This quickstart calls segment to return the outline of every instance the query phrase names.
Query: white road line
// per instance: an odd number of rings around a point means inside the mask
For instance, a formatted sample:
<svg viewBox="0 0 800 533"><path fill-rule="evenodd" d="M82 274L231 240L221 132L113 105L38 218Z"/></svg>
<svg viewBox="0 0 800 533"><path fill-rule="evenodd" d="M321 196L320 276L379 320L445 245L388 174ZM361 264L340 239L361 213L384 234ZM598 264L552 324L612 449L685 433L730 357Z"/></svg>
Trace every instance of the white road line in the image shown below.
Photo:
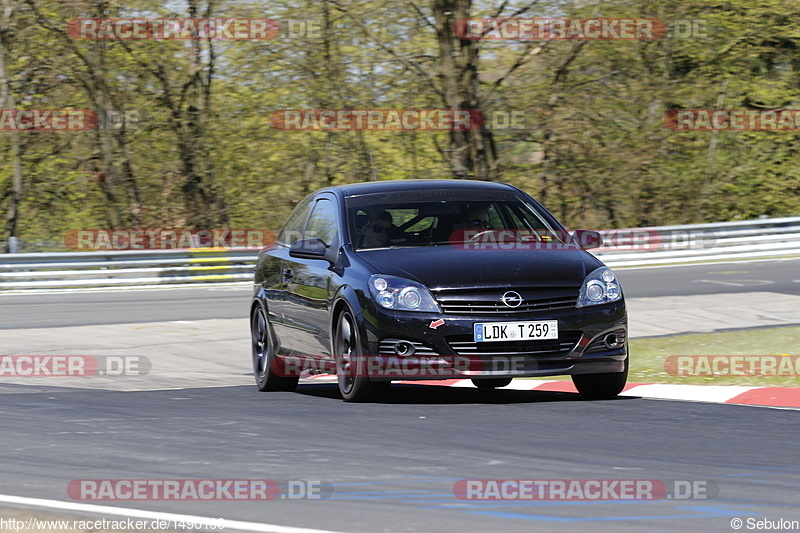
<svg viewBox="0 0 800 533"><path fill-rule="evenodd" d="M512 383L502 388L501 390L535 390L540 386L555 382L560 380L537 380L519 379L515 379Z"/></svg>
<svg viewBox="0 0 800 533"><path fill-rule="evenodd" d="M711 261L706 261L690 262L677 264L655 265L631 266L618 266L608 265L614 270L620 269L631 270L646 269L669 268L674 268L700 266L718 265L747 263L768 262L778 262L797 261L798 257L790 257L778 258L774 258L729 260ZM597 258L604 262L606 262L602 256L598 254Z"/></svg>
<svg viewBox="0 0 800 533"><path fill-rule="evenodd" d="M776 282L765 280L708 280L704 279L702 280L693 280L693 282L711 283L724 285L731 286L741 287L754 286L760 286L773 284Z"/></svg>
<svg viewBox="0 0 800 533"><path fill-rule="evenodd" d="M759 387L747 386L724 386L706 385L702 386L692 385L662 384L641 384L620 394L622 396L642 397L648 399L660 399L720 403L724 403L746 392Z"/></svg>
<svg viewBox="0 0 800 533"><path fill-rule="evenodd" d="M141 510L89 504L13 496L9 495L0 495L0 503L56 509L70 511L81 512L155 520L178 521L191 522L208 526L219 526L219 519L198 516ZM224 519L224 531L235 530L262 533L339 533L331 530L324 530L251 522L239 521Z"/></svg>

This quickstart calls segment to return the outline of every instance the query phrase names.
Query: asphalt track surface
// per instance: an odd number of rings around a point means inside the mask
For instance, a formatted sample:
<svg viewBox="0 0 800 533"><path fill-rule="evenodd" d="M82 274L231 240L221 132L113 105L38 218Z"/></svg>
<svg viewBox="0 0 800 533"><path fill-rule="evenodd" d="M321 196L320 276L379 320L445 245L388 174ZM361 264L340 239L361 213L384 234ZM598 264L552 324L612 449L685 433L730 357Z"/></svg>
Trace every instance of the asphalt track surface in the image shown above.
<svg viewBox="0 0 800 533"><path fill-rule="evenodd" d="M66 292L42 294L20 294L0 295L0 329L68 327L86 325L157 322L180 320L199 320L219 318L247 318L251 294L249 286L227 288L219 287L185 287L173 289L143 290L114 290L99 292ZM800 295L800 259L778 261L725 263L659 268L621 269L617 270L626 298L696 295L764 291Z"/></svg>
<svg viewBox="0 0 800 533"><path fill-rule="evenodd" d="M0 494L72 502L66 486L78 479L268 479L280 482L319 482L330 489L323 499L256 501L99 501L102 505L341 532L646 531L733 531L731 520L760 520L800 520L797 412L792 410L627 398L592 402L568 393L397 385L384 402L361 404L342 403L334 383L302 383L294 393L259 393L254 386L225 386L149 391L92 390L56 386L0 384ZM9 295L0 296L0 328L32 328L31 337L59 334L53 327L244 317L249 299L248 287L234 288ZM619 271L627 297L682 295L731 292L762 290L800 294L800 261L781 261ZM710 490L685 499L578 501L494 501L457 499L452 489L459 480L655 480L667 487L692 483Z"/></svg>
<svg viewBox="0 0 800 533"><path fill-rule="evenodd" d="M349 404L340 401L334 384L308 384L291 393L258 393L253 386L127 393L60 389L4 390L0 442L3 451L2 493L69 501L65 487L75 479L255 479L323 481L333 487L329 498L297 501L143 502L112 502L116 506L336 531L372 532L505 531L731 531L731 518L799 519L796 412L752 407L629 399L590 403L570 394L504 391L487 394L476 389L397 385L387 403ZM720 490L713 499L637 501L462 501L453 496L453 485L463 479L633 479L700 482Z"/></svg>

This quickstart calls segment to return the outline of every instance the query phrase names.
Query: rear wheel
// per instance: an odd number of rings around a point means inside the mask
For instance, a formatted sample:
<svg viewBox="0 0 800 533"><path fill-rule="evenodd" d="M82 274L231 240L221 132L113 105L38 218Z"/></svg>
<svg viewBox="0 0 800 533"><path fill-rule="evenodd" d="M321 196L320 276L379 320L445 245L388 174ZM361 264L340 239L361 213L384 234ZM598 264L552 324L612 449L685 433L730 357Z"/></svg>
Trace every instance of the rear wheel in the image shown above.
<svg viewBox="0 0 800 533"><path fill-rule="evenodd" d="M572 376L573 383L580 394L585 398L595 400L616 398L623 389L626 383L628 374L629 358L626 357L623 371L606 373L575 375Z"/></svg>
<svg viewBox="0 0 800 533"><path fill-rule="evenodd" d="M479 389L491 389L504 387L510 384L513 378L491 378L489 379L471 379L472 383Z"/></svg>
<svg viewBox="0 0 800 533"><path fill-rule="evenodd" d="M277 375L278 363L276 359L276 349L271 327L266 315L263 305L259 303L254 308L251 315L252 354L254 374L259 391L291 391L295 389L300 377L288 377Z"/></svg>
<svg viewBox="0 0 800 533"><path fill-rule="evenodd" d="M341 395L346 402L362 402L376 398L390 389L390 382L372 382L366 374L366 365L362 357L358 332L355 321L350 311L346 309L338 317L333 349L336 363L338 383Z"/></svg>

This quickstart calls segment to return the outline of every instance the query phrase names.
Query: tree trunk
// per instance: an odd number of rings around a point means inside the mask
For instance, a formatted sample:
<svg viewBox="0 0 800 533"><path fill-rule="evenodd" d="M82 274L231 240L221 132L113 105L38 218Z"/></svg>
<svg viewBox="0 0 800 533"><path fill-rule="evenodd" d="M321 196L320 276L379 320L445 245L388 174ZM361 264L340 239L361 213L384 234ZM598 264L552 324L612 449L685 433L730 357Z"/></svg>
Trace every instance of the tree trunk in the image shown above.
<svg viewBox="0 0 800 533"><path fill-rule="evenodd" d="M6 223L6 238L17 237L20 217L20 206L22 194L22 155L20 139L17 131L11 131L8 133L11 143L12 173L12 188L10 196L10 203ZM11 18L14 10L10 0L4 0L2 17L0 21L0 108L14 109L16 105L8 71L8 59L10 55L10 46Z"/></svg>
<svg viewBox="0 0 800 533"><path fill-rule="evenodd" d="M214 73L216 55L213 45L209 40L208 47L208 60L204 63L202 51L202 41L195 37L191 42L191 56L190 61L192 78L189 83L193 102L185 112L177 110L180 117L177 129L180 136L179 145L185 181L182 188L186 207L190 217L188 224L195 227L211 227L227 223L227 208L214 186L214 174L209 150L206 144L206 129L211 111L211 84ZM200 17L198 0L189 0L188 14L191 19ZM202 18L212 18L215 5L214 0L209 0Z"/></svg>
<svg viewBox="0 0 800 533"><path fill-rule="evenodd" d="M480 111L477 69L479 40L460 40L455 34L454 25L457 20L470 18L472 0L433 0L433 10L440 60L440 78L444 103L446 109ZM491 166L486 148L490 143L490 133L482 127L465 131L451 131L450 136L449 159L454 178L489 180Z"/></svg>

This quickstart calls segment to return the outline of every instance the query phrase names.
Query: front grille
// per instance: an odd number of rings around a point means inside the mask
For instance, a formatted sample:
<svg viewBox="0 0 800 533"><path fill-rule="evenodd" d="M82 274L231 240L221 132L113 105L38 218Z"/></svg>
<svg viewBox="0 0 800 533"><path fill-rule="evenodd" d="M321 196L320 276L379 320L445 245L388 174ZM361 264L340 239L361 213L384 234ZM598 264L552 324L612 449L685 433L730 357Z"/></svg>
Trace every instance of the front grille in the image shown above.
<svg viewBox="0 0 800 533"><path fill-rule="evenodd" d="M561 333L558 339L546 340L485 342L476 343L470 335L450 336L445 339L453 351L460 355L488 356L503 355L546 356L557 356L565 354L571 351L581 337L581 333L577 331L566 331Z"/></svg>
<svg viewBox="0 0 800 533"><path fill-rule="evenodd" d="M540 311L546 311L575 308L578 299L579 287L552 288L531 287L511 288L464 289L437 289L432 291L436 299L446 314L471 315L505 315L509 316ZM514 291L521 295L523 301L519 307L511 308L504 304L502 300L503 295L510 290Z"/></svg>

